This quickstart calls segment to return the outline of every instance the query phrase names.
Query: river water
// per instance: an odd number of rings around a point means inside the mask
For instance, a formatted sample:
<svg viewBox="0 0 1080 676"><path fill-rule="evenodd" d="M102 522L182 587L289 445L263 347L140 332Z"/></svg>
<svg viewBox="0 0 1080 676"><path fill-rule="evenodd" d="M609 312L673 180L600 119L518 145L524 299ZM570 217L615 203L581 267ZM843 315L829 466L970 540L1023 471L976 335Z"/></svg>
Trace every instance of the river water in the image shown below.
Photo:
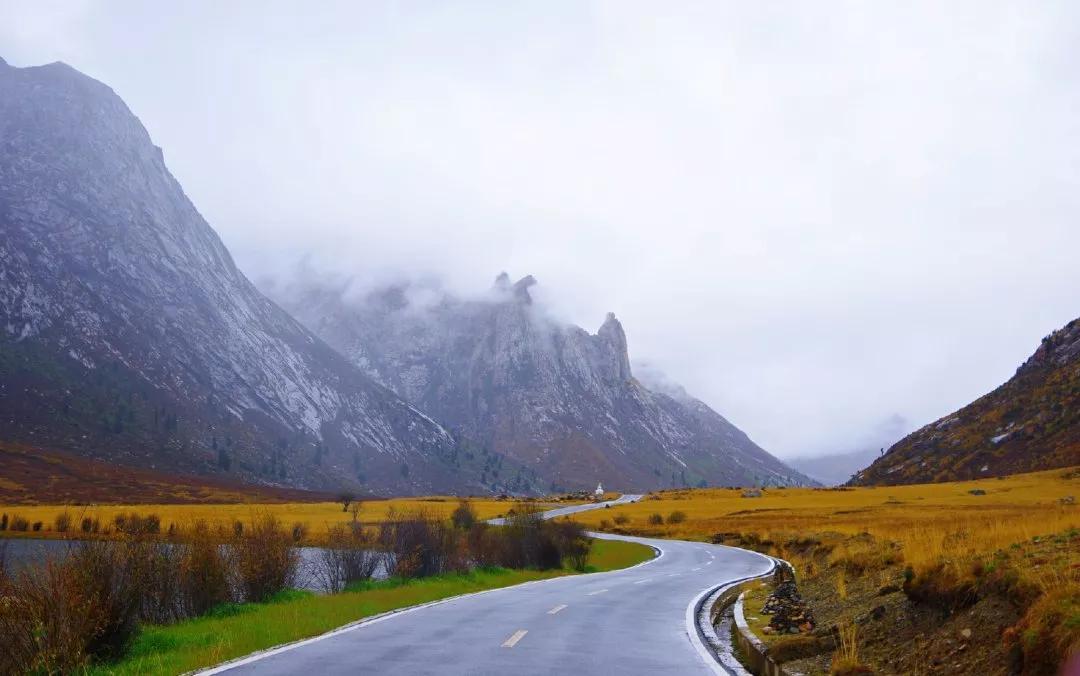
<svg viewBox="0 0 1080 676"><path fill-rule="evenodd" d="M0 543L0 550L4 555L8 571L16 571L28 565L40 565L50 556L63 557L69 551L81 543L77 540L6 538L1 538ZM299 547L300 564L295 588L319 592L323 592L313 572L318 562L322 548L312 547ZM385 570L378 570L373 577L378 580L386 577Z"/></svg>

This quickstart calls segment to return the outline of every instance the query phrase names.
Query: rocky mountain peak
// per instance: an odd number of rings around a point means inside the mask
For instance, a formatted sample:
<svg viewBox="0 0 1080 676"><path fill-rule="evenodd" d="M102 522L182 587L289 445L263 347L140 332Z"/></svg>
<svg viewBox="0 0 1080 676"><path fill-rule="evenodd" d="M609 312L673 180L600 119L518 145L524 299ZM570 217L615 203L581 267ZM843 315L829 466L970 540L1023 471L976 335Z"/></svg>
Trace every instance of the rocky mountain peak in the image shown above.
<svg viewBox="0 0 1080 676"><path fill-rule="evenodd" d="M360 486L371 482L371 490L401 493L480 488L481 470L453 464L456 442L446 429L371 379L262 295L235 266L226 247L185 195L140 121L110 88L63 63L28 68L0 67L0 316L0 418L5 421L0 440L33 443L126 463L201 472L230 472L251 480L317 487Z"/></svg>
<svg viewBox="0 0 1080 676"><path fill-rule="evenodd" d="M527 304L531 304L532 300L531 296L529 292L529 288L537 284L537 280L531 275L527 275L516 282L513 286L514 298L520 302Z"/></svg>
<svg viewBox="0 0 1080 676"><path fill-rule="evenodd" d="M597 332L597 336L608 349L608 355L611 360L609 367L613 378L620 381L628 381L632 376L629 359L627 339L621 323L611 311L606 316L605 320Z"/></svg>
<svg viewBox="0 0 1080 676"><path fill-rule="evenodd" d="M469 300L448 295L422 312L387 312L370 302L348 303L330 289L316 302L291 303L282 299L302 321L376 379L455 431L462 441L463 457L475 457L485 465L482 481L507 483L514 491L530 486L594 489L597 481L640 490L674 486L803 483L808 480L773 458L707 405L672 387L659 392L633 379L623 324L611 313L594 333L547 315L543 305L530 304L529 290L537 280L529 275L513 283L505 272L496 278L492 298Z"/></svg>
<svg viewBox="0 0 1080 676"><path fill-rule="evenodd" d="M1080 319L1075 319L1062 328L1055 331L1045 338L1033 354L1018 370L1018 375L1044 366L1062 366L1074 360L1080 359Z"/></svg>

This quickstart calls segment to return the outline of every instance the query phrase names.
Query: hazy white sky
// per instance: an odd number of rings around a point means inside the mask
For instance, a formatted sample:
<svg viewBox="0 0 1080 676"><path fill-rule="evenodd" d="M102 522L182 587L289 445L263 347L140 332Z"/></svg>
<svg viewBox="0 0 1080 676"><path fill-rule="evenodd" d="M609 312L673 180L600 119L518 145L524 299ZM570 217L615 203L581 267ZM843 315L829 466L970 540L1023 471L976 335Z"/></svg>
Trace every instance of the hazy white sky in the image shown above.
<svg viewBox="0 0 1080 676"><path fill-rule="evenodd" d="M306 255L309 265L358 275L367 284L407 275L439 275L460 292L486 288L499 270L540 279L537 293L561 315L594 331L610 309L624 321L633 357L661 368L782 458L882 444L960 406L1003 382L1046 334L1080 314L1080 13L1074 2L781 3L498 2L49 2L0 0L0 55L17 67L62 60L112 86L144 122L180 182L253 279L281 274Z"/></svg>

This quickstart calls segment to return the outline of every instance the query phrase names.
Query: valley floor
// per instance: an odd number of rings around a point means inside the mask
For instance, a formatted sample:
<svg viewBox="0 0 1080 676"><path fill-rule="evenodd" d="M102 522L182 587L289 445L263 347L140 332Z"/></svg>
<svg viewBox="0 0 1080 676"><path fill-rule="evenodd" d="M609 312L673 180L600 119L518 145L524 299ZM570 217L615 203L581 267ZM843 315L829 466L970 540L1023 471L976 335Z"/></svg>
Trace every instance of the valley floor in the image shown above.
<svg viewBox="0 0 1080 676"><path fill-rule="evenodd" d="M742 490L714 489L657 492L632 505L582 514L576 518L591 528L614 533L706 541L752 549L791 561L797 573L799 590L816 616L814 630L785 638L765 638L782 644L775 653L806 673L830 673L841 629L855 632L859 659L880 674L1053 674L1066 655L1080 652L1080 512L1073 497L1080 493L1080 470L1074 468L970 482L850 489L765 489L759 497L743 497ZM747 614L755 614L762 608L759 598L748 605Z"/></svg>

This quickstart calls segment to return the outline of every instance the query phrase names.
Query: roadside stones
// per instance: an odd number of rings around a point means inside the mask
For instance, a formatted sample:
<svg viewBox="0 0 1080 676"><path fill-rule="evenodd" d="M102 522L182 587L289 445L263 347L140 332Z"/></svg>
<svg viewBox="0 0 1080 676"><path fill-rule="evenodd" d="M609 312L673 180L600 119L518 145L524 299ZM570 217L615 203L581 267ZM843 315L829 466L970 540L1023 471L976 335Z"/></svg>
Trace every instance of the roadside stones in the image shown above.
<svg viewBox="0 0 1080 676"><path fill-rule="evenodd" d="M969 628L963 628L960 633L961 637L966 640L970 640L972 636L972 630Z"/></svg>
<svg viewBox="0 0 1080 676"><path fill-rule="evenodd" d="M979 496L986 495L986 491L982 489L972 489L968 491L968 493L975 496Z"/></svg>
<svg viewBox="0 0 1080 676"><path fill-rule="evenodd" d="M798 592L796 584L792 579L779 584L767 598L760 613L773 616L769 623L769 628L778 633L798 634L812 632L815 625L814 614Z"/></svg>
<svg viewBox="0 0 1080 676"><path fill-rule="evenodd" d="M1059 499L1059 503L1063 505L1074 505L1076 501L1074 496L1069 495Z"/></svg>
<svg viewBox="0 0 1080 676"><path fill-rule="evenodd" d="M762 497L762 491L757 488L749 488L751 489L746 489L742 492L741 497L746 498L758 498Z"/></svg>

